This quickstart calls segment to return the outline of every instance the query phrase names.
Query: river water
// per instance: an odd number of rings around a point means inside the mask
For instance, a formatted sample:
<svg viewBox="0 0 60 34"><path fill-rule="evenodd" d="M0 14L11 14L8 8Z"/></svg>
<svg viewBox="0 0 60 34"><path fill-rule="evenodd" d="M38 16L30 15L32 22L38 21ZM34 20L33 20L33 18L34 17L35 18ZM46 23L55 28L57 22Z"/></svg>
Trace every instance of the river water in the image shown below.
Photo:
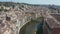
<svg viewBox="0 0 60 34"><path fill-rule="evenodd" d="M43 34L43 24L44 20L41 20L41 21L37 23L35 22L29 23L22 27L22 28L19 34Z"/></svg>

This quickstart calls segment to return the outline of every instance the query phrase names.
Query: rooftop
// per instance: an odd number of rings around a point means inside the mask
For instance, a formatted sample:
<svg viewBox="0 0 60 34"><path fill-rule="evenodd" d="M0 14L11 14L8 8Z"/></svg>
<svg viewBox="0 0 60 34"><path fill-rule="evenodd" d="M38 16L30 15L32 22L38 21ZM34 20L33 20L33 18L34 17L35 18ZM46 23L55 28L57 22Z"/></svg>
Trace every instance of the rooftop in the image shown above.
<svg viewBox="0 0 60 34"><path fill-rule="evenodd" d="M51 14L51 15L53 18L47 18L47 23L49 25L50 28L60 28L60 22L59 23L60 19L59 19L60 18L60 15L57 14ZM55 18L55 19L54 19Z"/></svg>
<svg viewBox="0 0 60 34"><path fill-rule="evenodd" d="M60 20L59 17L60 19L60 14L51 14L56 20L60 21Z"/></svg>

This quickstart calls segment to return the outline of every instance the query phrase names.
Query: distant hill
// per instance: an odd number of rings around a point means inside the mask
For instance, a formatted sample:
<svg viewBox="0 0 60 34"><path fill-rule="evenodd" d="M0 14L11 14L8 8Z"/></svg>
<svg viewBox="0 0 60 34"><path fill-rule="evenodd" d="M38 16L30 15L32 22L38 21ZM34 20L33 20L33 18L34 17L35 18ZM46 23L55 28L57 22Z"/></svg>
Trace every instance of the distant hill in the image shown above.
<svg viewBox="0 0 60 34"><path fill-rule="evenodd" d="M23 5L34 6L46 7L50 9L55 9L53 10L58 9L60 8L60 6L56 5L40 5L36 4L38 5L34 4L30 4L26 3L21 3L9 2L0 2L0 7L2 5L10 7L8 6L14 6L19 5L19 6Z"/></svg>

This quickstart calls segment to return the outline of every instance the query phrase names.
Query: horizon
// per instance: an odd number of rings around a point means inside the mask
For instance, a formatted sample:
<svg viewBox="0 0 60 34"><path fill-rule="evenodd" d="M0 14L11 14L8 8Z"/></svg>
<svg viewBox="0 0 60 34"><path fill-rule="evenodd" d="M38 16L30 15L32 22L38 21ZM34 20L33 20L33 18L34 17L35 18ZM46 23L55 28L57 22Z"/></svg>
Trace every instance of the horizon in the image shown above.
<svg viewBox="0 0 60 34"><path fill-rule="evenodd" d="M33 4L42 5L60 5L60 1L59 3L60 0L22 0L24 1L20 0L0 0L0 2L10 2L21 3Z"/></svg>

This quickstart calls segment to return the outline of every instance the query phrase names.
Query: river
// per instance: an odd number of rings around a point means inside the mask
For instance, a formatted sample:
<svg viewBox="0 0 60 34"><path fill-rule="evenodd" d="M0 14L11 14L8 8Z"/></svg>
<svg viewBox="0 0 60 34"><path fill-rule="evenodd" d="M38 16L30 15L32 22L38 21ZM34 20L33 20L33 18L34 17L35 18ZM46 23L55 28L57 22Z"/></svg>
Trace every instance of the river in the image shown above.
<svg viewBox="0 0 60 34"><path fill-rule="evenodd" d="M30 22L26 24L26 25L22 27L19 33L20 34L43 34L43 24L44 20L43 19L41 20L37 23L38 22Z"/></svg>

